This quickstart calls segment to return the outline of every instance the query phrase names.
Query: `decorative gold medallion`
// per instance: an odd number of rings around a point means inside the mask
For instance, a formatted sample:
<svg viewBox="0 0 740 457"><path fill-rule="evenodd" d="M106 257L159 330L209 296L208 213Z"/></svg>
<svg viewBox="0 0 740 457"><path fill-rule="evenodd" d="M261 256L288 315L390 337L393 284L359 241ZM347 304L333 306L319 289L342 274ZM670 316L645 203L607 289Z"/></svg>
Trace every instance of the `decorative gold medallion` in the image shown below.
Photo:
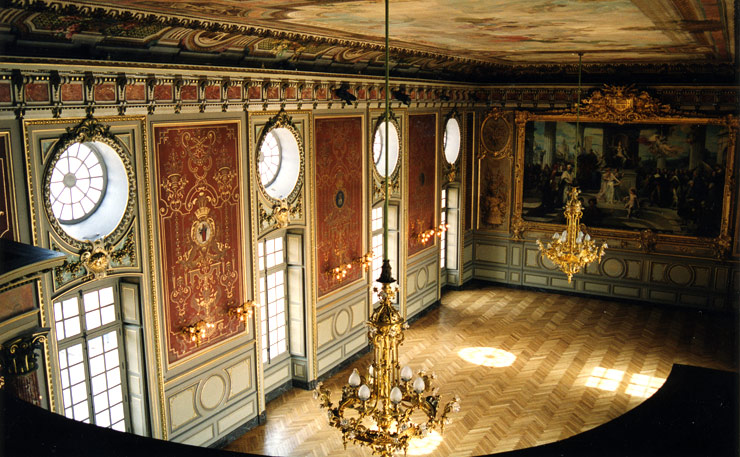
<svg viewBox="0 0 740 457"><path fill-rule="evenodd" d="M205 207L200 207L195 212L197 218L193 223L191 227L191 238L198 246L203 247L207 246L212 241L215 234L216 228L214 220L208 216L211 208Z"/></svg>
<svg viewBox="0 0 740 457"><path fill-rule="evenodd" d="M512 136L512 128L503 111L496 109L488 114L481 124L480 137L481 145L480 158L490 154L496 157L500 157L505 155L511 144Z"/></svg>

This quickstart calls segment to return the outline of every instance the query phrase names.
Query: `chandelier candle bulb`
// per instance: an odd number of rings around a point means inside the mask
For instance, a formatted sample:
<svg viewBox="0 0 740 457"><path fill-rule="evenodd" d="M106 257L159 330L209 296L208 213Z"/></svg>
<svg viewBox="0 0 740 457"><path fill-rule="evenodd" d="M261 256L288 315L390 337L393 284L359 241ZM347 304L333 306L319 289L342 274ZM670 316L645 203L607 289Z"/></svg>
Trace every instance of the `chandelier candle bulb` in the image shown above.
<svg viewBox="0 0 740 457"><path fill-rule="evenodd" d="M411 368L408 366L404 366L401 371L400 375L402 380L406 382L410 380L413 376L413 372Z"/></svg>
<svg viewBox="0 0 740 457"><path fill-rule="evenodd" d="M357 369L354 369L352 373L349 377L349 381L348 382L350 386L354 387L358 387L361 383L361 379L359 373Z"/></svg>
<svg viewBox="0 0 740 457"><path fill-rule="evenodd" d="M413 389L419 394L423 392L425 388L425 383L423 378L422 377L418 377L414 380L413 385Z"/></svg>
<svg viewBox="0 0 740 457"><path fill-rule="evenodd" d="M365 401L367 401L370 397L371 392L370 391L369 387L367 385L363 384L358 390L357 394L360 400Z"/></svg>
<svg viewBox="0 0 740 457"><path fill-rule="evenodd" d="M403 397L403 395L399 387L395 386L391 391L390 396L391 402L395 404L397 404L401 402Z"/></svg>

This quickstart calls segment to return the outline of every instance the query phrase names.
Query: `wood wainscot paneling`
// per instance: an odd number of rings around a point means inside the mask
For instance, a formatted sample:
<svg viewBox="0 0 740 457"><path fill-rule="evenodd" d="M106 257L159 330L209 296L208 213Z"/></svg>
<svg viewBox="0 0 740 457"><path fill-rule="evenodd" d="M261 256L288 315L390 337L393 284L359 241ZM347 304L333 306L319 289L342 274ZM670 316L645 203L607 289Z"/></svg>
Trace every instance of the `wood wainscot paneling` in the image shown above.
<svg viewBox="0 0 740 457"><path fill-rule="evenodd" d="M408 253L409 257L437 242L435 237L425 245L418 239L418 235L430 229L435 229L435 212L438 205L436 194L436 114L431 114L409 115L409 144L408 155L409 159L408 174Z"/></svg>
<svg viewBox="0 0 740 457"><path fill-rule="evenodd" d="M350 263L363 256L363 150L362 117L319 118L315 120L316 162L316 244L318 266L317 271L318 295L322 296L362 277L362 267L355 263L344 278L338 280L328 272L333 268Z"/></svg>
<svg viewBox="0 0 740 457"><path fill-rule="evenodd" d="M227 317L227 308L244 302L243 278L246 274L241 256L243 235L241 223L244 204L241 197L240 148L240 124L237 120L215 123L163 124L153 126L154 154L156 162L156 181L164 306L166 319L167 362L172 363L230 337L244 330L244 323ZM184 338L182 328L201 320L214 324L199 345Z"/></svg>

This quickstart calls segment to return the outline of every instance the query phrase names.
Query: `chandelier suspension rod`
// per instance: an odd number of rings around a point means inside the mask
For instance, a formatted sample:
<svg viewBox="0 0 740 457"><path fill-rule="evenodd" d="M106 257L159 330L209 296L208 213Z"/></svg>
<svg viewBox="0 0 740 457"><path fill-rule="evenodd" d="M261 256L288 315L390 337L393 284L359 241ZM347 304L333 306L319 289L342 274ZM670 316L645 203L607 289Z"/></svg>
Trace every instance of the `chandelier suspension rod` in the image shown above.
<svg viewBox="0 0 740 457"><path fill-rule="evenodd" d="M389 118L390 114L389 101L389 8L389 0L385 0L385 120L384 151L385 167L384 198L383 221L383 261L389 260L388 253L388 223L389 201L389 132Z"/></svg>
<svg viewBox="0 0 740 457"><path fill-rule="evenodd" d="M582 60L583 52L578 52L579 59L578 70L578 87L577 91L576 112L576 138L574 156L574 180L578 181L577 180L578 175L577 171L578 163L578 157L580 148L581 138L579 129L580 111L581 89L582 65Z"/></svg>

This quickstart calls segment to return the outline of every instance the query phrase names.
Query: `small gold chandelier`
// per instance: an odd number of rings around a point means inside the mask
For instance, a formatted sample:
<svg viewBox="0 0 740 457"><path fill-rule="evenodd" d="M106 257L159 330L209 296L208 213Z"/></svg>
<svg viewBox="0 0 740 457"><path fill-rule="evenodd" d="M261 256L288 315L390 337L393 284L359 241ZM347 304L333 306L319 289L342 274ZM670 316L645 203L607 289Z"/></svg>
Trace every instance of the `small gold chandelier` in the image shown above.
<svg viewBox="0 0 740 457"><path fill-rule="evenodd" d="M538 240L536 241L543 256L549 259L561 269L568 277L569 284L573 275L579 272L588 264L596 260L600 261L607 247L606 241L599 249L589 235L580 229L580 220L582 216L581 202L578 197L580 192L577 187L573 187L570 192L569 197L564 214L567 220L567 228L561 233L555 233L546 247Z"/></svg>
<svg viewBox="0 0 740 457"><path fill-rule="evenodd" d="M388 260L384 260L381 275L378 281L382 283L381 291L375 290L380 298L380 305L373 313L368 324L368 336L374 348L374 361L369 367L367 376L363 376L355 368L350 376L348 384L343 387L341 399L336 406L331 403L329 390L319 383L314 393L328 413L329 424L341 431L345 449L348 442L368 446L374 455L390 457L394 452L406 451L412 438L422 438L438 426L443 433L445 423L449 423L448 414L459 411L459 399L455 398L440 409L439 390L431 385L435 375L419 371L415 377L411 367L405 366L401 369L398 360L398 348L404 338L403 330L409 326L393 305L396 291L391 288L391 283L395 281L391 276L391 268ZM418 410L427 416L426 421L419 424L412 422L411 415Z"/></svg>
<svg viewBox="0 0 740 457"><path fill-rule="evenodd" d="M578 197L580 193L578 187L573 186L568 194L568 201L565 206L564 214L567 221L567 228L561 233L555 233L546 247L538 239L537 241L542 257L546 257L559 267L561 271L567 275L569 284L573 275L579 272L588 264L596 260L600 261L607 247L606 241L599 249L589 235L581 230L582 204ZM577 180L577 173L578 157L580 149L580 130L579 125L580 111L582 52L579 52L578 83L578 91L576 107L576 136L574 180Z"/></svg>

